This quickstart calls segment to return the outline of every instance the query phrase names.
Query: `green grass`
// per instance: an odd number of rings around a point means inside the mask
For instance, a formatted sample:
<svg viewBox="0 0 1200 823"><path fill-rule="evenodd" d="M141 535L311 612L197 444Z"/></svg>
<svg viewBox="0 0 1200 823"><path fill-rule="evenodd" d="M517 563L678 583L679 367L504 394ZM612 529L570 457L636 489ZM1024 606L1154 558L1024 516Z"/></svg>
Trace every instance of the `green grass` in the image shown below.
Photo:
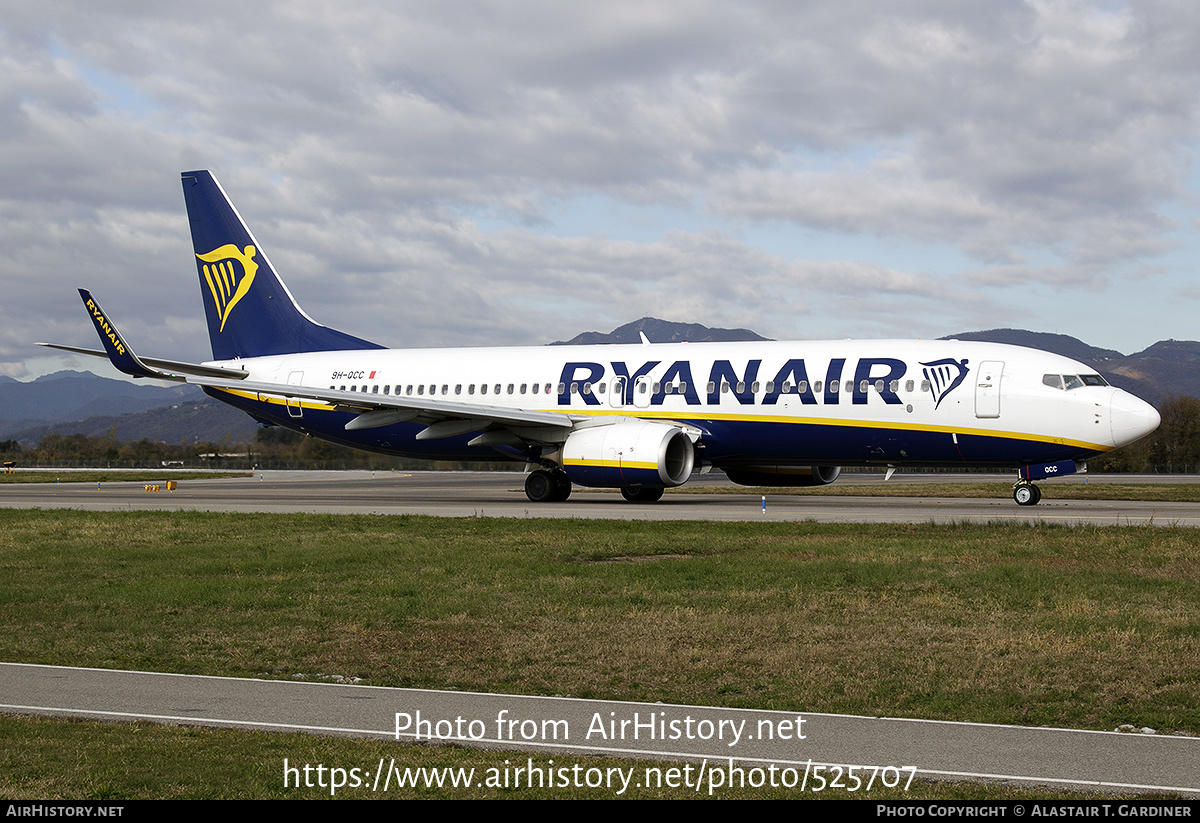
<svg viewBox="0 0 1200 823"><path fill-rule="evenodd" d="M1200 530L1178 528L987 525L855 525L462 519L412 517L0 510L0 660L238 676L358 676L371 684L1084 728L1109 730L1124 723L1196 735L1200 728Z"/></svg>
<svg viewBox="0 0 1200 823"><path fill-rule="evenodd" d="M1125 723L1200 732L1200 534L1189 528L661 523L358 516L47 512L5 510L0 515L0 659L16 661L228 675L345 675L381 685L480 690L1095 728Z"/></svg>

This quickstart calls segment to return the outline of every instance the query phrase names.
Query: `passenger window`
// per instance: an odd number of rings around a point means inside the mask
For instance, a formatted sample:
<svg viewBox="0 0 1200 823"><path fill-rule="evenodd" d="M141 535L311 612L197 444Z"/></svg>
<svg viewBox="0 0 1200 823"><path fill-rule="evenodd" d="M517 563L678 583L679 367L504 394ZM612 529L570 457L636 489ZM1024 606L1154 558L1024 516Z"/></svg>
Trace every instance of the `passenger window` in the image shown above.
<svg viewBox="0 0 1200 823"><path fill-rule="evenodd" d="M455 391L455 395L461 395L462 393L462 384L456 384Z"/></svg>
<svg viewBox="0 0 1200 823"><path fill-rule="evenodd" d="M860 393L867 393L869 384L867 380L864 379L860 381L859 389Z"/></svg>
<svg viewBox="0 0 1200 823"><path fill-rule="evenodd" d="M760 389L760 385L759 381L754 381L751 386L751 393L757 394Z"/></svg>
<svg viewBox="0 0 1200 823"><path fill-rule="evenodd" d="M813 383L813 391L816 393L821 393L823 384L821 380L818 380ZM836 393L836 387L832 390ZM836 386L836 382L834 385Z"/></svg>
<svg viewBox="0 0 1200 823"><path fill-rule="evenodd" d="M592 391L592 386L590 382L585 382L582 387L582 393L585 395L590 395Z"/></svg>
<svg viewBox="0 0 1200 823"><path fill-rule="evenodd" d="M910 394L914 389L914 381L910 379L906 381L905 386L905 391Z"/></svg>
<svg viewBox="0 0 1200 823"><path fill-rule="evenodd" d="M495 384L493 393L497 395L501 393L501 384Z"/></svg>
<svg viewBox="0 0 1200 823"><path fill-rule="evenodd" d="M923 380L921 383L921 392L930 392L930 384L929 380Z"/></svg>
<svg viewBox="0 0 1200 823"><path fill-rule="evenodd" d="M829 389L830 393L835 394L839 392L841 386L840 382L836 381L832 381L829 385Z"/></svg>
<svg viewBox="0 0 1200 823"><path fill-rule="evenodd" d="M521 384L520 387L520 394L525 395L527 392L527 384Z"/></svg>
<svg viewBox="0 0 1200 823"><path fill-rule="evenodd" d="M425 390L424 384L422 384L418 386L418 395L424 396L424 388Z"/></svg>
<svg viewBox="0 0 1200 823"><path fill-rule="evenodd" d="M807 390L807 381L798 381L797 388L797 393L805 393ZM815 391L821 391L818 384Z"/></svg>
<svg viewBox="0 0 1200 823"><path fill-rule="evenodd" d="M853 380L845 380L845 391L849 393L853 391ZM865 386L864 389L865 392Z"/></svg>
<svg viewBox="0 0 1200 823"><path fill-rule="evenodd" d="M349 390L352 392L356 392L357 388L357 386L352 385Z"/></svg>
<svg viewBox="0 0 1200 823"><path fill-rule="evenodd" d="M413 392L413 386L410 384L406 386L405 394L411 396Z"/></svg>
<svg viewBox="0 0 1200 823"><path fill-rule="evenodd" d="M899 391L899 380L898 379L890 381L889 390L893 394Z"/></svg>
<svg viewBox="0 0 1200 823"><path fill-rule="evenodd" d="M508 384L507 387L507 394L511 395L514 394L514 384Z"/></svg>
<svg viewBox="0 0 1200 823"><path fill-rule="evenodd" d="M706 393L710 394L714 392L715 388L715 381L708 381L706 388Z"/></svg>
<svg viewBox="0 0 1200 823"><path fill-rule="evenodd" d="M379 392L379 386L377 385L373 385L372 388L372 394L378 394Z"/></svg>
<svg viewBox="0 0 1200 823"><path fill-rule="evenodd" d="M469 384L468 387L468 395L472 395L472 397L475 393L475 384Z"/></svg>
<svg viewBox="0 0 1200 823"><path fill-rule="evenodd" d="M532 387L532 393L534 394L538 394L540 384L533 383L531 389Z"/></svg>

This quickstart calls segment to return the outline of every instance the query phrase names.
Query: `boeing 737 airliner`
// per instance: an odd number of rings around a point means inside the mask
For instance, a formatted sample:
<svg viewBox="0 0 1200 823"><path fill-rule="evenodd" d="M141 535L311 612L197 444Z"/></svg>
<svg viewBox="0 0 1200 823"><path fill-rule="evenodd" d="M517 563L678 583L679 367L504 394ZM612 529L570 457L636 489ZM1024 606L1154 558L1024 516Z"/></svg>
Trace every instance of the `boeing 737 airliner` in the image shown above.
<svg viewBox="0 0 1200 823"><path fill-rule="evenodd" d="M618 488L629 501L654 501L701 469L721 468L735 484L777 486L825 485L837 479L841 466L1008 467L1020 470L1013 497L1023 506L1041 499L1035 480L1077 472L1081 461L1144 437L1161 419L1152 406L1108 384L1092 368L1058 355L1014 346L958 341L878 340L655 344L510 348L392 350L318 324L300 308L215 178L205 170L181 175L214 360L193 364L137 356L87 290L81 293L105 351L50 344L53 348L106 357L125 374L193 383L260 420L357 448L426 459L493 460L498 455L527 464L525 492L534 502L566 500L572 485Z"/></svg>

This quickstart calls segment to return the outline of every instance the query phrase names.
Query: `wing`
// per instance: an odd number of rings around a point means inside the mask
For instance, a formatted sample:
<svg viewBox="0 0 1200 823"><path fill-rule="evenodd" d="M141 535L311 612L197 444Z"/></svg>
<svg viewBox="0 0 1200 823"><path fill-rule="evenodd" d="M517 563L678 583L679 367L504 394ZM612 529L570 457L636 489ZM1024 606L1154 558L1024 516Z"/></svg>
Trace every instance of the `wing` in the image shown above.
<svg viewBox="0 0 1200 823"><path fill-rule="evenodd" d="M293 385L201 376L187 376L187 383L265 400L269 398L311 401L327 404L338 410L356 413L356 417L345 425L346 430L368 429L410 421L426 424L426 428L416 435L417 440L426 440L455 436L475 431L484 432L472 445L500 445L510 442L503 435L509 433L519 441L537 441L542 442L562 440L578 421L569 414L435 399L382 395Z"/></svg>

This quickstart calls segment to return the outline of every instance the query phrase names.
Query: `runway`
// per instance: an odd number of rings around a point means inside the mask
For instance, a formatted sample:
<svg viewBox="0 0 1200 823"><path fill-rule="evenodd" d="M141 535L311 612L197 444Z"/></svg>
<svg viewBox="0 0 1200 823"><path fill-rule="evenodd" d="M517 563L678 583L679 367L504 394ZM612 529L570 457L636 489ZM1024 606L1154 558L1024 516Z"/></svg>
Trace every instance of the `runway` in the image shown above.
<svg viewBox="0 0 1200 823"><path fill-rule="evenodd" d="M74 483L21 484L0 486L0 506L18 508L67 508L97 511L138 510L185 510L251 512L299 512L349 514L417 514L451 517L540 517L594 519L857 522L861 523L1040 522L1067 524L1200 526L1200 503L1131 502L1071 500L1069 491L1074 483L1139 482L1196 482L1196 478L1100 475L1042 484L1045 495L1038 506L1019 507L1008 497L992 499L820 496L788 495L786 488L765 498L747 493L704 493L704 488L728 483L722 475L698 478L653 504L630 504L615 491L576 488L567 502L532 504L522 492L523 474L490 472L332 472L268 471L246 478L215 480L182 480L177 491L145 492L143 483L78 484ZM889 483L1012 482L1012 475L896 475ZM883 482L880 474L843 474L838 486Z"/></svg>
<svg viewBox="0 0 1200 823"><path fill-rule="evenodd" d="M908 779L1012 781L1063 790L1152 791L1200 797L1200 739L1182 737L691 706L210 677L0 663L1 712L291 731L317 734L427 742L516 751L522 766L529 754L555 757L559 768L570 765L563 755L595 755L702 763L710 770L709 783L697 788L697 794L726 785L728 769L791 769L797 785L807 770L810 792L818 785L815 773L831 781L836 771L844 787L872 776L893 786ZM628 785L643 788L645 771L637 770ZM369 791L342 795L363 798Z"/></svg>

